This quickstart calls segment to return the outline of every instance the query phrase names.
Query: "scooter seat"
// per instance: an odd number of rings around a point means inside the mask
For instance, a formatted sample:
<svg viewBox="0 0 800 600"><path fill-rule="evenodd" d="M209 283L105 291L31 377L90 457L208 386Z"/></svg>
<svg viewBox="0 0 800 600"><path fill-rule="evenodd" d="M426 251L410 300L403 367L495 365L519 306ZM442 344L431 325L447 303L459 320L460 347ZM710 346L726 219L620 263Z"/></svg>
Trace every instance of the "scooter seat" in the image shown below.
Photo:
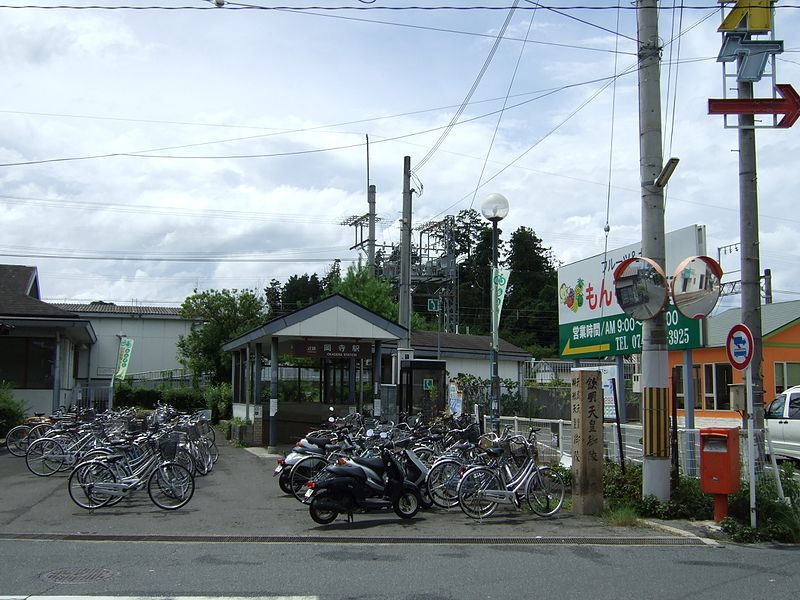
<svg viewBox="0 0 800 600"><path fill-rule="evenodd" d="M371 458L355 457L351 460L356 463L362 465L371 469L379 474L383 473L385 466L382 458Z"/></svg>
<svg viewBox="0 0 800 600"><path fill-rule="evenodd" d="M361 469L355 466L349 465L332 465L327 467L328 472L338 477L339 476L351 477L363 482L366 481L366 473Z"/></svg>

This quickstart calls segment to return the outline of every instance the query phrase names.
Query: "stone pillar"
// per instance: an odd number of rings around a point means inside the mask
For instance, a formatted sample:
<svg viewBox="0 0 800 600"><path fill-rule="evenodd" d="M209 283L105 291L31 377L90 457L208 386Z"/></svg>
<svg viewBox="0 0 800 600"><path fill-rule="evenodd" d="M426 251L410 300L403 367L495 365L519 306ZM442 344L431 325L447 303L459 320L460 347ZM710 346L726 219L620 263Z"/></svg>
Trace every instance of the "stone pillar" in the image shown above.
<svg viewBox="0 0 800 600"><path fill-rule="evenodd" d="M572 490L573 510L574 514L595 515L602 513L603 504L603 402L600 371L572 371L571 387L572 453Z"/></svg>

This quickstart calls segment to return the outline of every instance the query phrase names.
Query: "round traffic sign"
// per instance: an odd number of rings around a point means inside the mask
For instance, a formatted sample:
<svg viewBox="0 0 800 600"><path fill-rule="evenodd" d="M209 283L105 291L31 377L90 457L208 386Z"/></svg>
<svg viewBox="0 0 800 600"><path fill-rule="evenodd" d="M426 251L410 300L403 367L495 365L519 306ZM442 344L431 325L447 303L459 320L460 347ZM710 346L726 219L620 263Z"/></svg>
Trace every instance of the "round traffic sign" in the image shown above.
<svg viewBox="0 0 800 600"><path fill-rule="evenodd" d="M749 364L753 354L754 347L752 333L746 325L740 323L733 326L728 334L726 344L726 350L729 361L733 367L739 370L744 370Z"/></svg>

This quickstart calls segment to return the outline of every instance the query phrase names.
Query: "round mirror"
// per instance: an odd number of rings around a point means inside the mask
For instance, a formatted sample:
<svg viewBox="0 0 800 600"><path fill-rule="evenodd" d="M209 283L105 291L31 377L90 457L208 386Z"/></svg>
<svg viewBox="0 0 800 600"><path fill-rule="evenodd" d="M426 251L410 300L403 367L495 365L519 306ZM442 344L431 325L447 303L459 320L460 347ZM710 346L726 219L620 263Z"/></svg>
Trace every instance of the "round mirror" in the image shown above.
<svg viewBox="0 0 800 600"><path fill-rule="evenodd" d="M328 418L328 422L333 423L335 422L335 418L332 416Z"/></svg>
<svg viewBox="0 0 800 600"><path fill-rule="evenodd" d="M334 412L334 408L332 405L330 408L329 406L329 410L332 414Z"/></svg>
<svg viewBox="0 0 800 600"><path fill-rule="evenodd" d="M384 439L388 438L388 433L384 431L385 432L381 432L380 435L381 438Z"/></svg>
<svg viewBox="0 0 800 600"><path fill-rule="evenodd" d="M372 429L368 429L366 432L366 436L369 437L375 436L374 435L374 430Z"/></svg>
<svg viewBox="0 0 800 600"><path fill-rule="evenodd" d="M716 305L721 293L721 280L723 273L721 267L717 261L707 256L693 256L682 261L674 273L671 285L671 294L677 310L687 317L695 320L704 318L712 312Z"/></svg>
<svg viewBox="0 0 800 600"><path fill-rule="evenodd" d="M648 320L660 314L667 305L668 297L668 291L666 277L663 271L657 263L651 259L643 257L625 259L614 271L614 283L617 302L622 310L628 315L637 320Z"/></svg>

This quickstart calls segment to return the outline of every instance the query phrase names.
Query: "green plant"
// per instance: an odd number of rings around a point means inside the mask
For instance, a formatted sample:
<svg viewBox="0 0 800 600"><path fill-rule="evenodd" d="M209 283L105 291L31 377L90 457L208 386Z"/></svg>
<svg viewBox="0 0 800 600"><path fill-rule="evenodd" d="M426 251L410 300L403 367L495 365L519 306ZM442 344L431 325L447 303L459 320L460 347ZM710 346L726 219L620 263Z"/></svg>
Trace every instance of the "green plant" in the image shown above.
<svg viewBox="0 0 800 600"><path fill-rule="evenodd" d="M619 504L612 508L606 509L601 515L604 520L612 525L629 527L636 526L640 524L639 516L636 507L631 504Z"/></svg>
<svg viewBox="0 0 800 600"><path fill-rule="evenodd" d="M232 387L230 383L219 383L221 384L212 385L201 391L206 408L212 410L212 422L216 423L221 419L225 419L230 415L233 400Z"/></svg>
<svg viewBox="0 0 800 600"><path fill-rule="evenodd" d="M13 394L11 384L5 381L0 381L0 436L4 437L9 430L23 422L26 414L26 407L23 401L16 399Z"/></svg>

